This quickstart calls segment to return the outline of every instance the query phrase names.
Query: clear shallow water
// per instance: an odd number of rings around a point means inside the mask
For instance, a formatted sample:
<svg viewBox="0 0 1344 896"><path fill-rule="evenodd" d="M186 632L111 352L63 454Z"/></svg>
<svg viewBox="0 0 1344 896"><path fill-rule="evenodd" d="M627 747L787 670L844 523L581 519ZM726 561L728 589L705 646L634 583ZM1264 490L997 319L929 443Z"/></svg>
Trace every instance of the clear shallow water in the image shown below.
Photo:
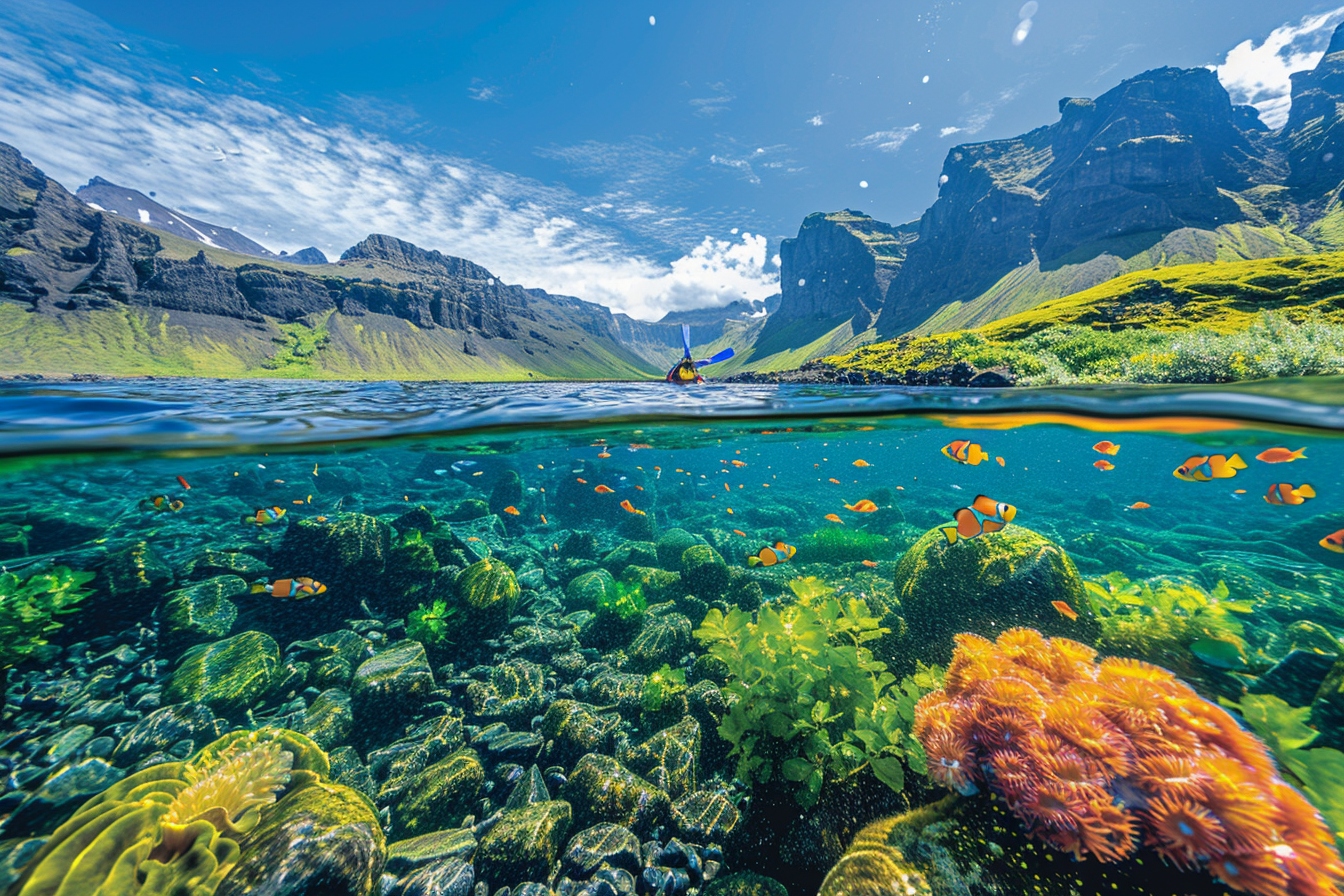
<svg viewBox="0 0 1344 896"><path fill-rule="evenodd" d="M331 758L327 778L365 794L393 855L386 867L352 835L327 853L373 855L352 878L401 886L426 868L469 870L491 892L535 881L574 894L598 878L562 857L595 823L617 824L657 849L629 862L640 892L710 892L708 875L767 874L796 894L813 893L863 825L942 799L954 781L937 761L931 778L905 719L886 753L859 737L854 691L827 700L842 709L822 725L833 742L857 745L824 758L764 710L732 715L766 695L785 706L814 705L804 657L766 674L732 658L788 654L776 641L716 641L711 611L798 620L833 597L859 600L887 631L865 647L900 679L948 662L959 631L992 638L1017 625L1167 668L1205 699L1238 702L1272 742L1293 706L1314 739L1277 755L1286 776L1338 824L1341 806L1318 779L1344 741L1344 712L1329 683L1344 621L1344 558L1318 543L1344 526L1344 445L1337 408L1248 391L1104 390L1060 392L582 385L494 386L151 382L6 385L0 395L0 446L11 458L0 473L0 583L37 607L33 579L60 567L94 574L52 632L3 616L10 651L0 759L10 773L0 836L14 874L81 804L135 771L188 758L228 730L280 728L308 733ZM1130 855L1115 863L1055 850L1061 834L989 795L1003 790L987 757L978 758L978 794L943 812L939 825L889 837L928 892L1218 892L1201 859L1182 873L1142 840L1154 794L1133 783L1129 769L1091 784L1131 818ZM1007 528L949 545L938 531L981 494L1016 508ZM530 791L540 814L566 803L569 821L501 845L534 764L547 792ZM273 832L274 853L245 842L240 866L255 882L305 851ZM493 616L470 603L484 593L479 563L507 566L518 596ZM1216 454L1245 460L1232 478L1189 483L1171 475L1188 457ZM407 859L408 836L474 837L475 851ZM309 576L327 589L294 601L249 588ZM858 892L879 873L851 858L826 892ZM1315 491L1299 505L1270 505L1261 496L1280 481ZM984 462L960 465L940 450L959 439L984 447ZM1271 447L1305 448L1305 459L1269 465L1254 458ZM797 550L785 563L749 565L777 541ZM1211 747L1186 751L1193 766L1219 767ZM874 758L897 761L903 782L876 775ZM396 669L385 690L369 684L382 660ZM905 680L917 696L937 684L927 671ZM577 703L597 722L565 726ZM502 859L532 849L541 856L532 866ZM255 523L265 508L285 511L277 522ZM1257 810L1275 831L1272 799ZM1092 448L1102 439L1121 445L1114 455ZM629 805L593 794L634 793Z"/></svg>

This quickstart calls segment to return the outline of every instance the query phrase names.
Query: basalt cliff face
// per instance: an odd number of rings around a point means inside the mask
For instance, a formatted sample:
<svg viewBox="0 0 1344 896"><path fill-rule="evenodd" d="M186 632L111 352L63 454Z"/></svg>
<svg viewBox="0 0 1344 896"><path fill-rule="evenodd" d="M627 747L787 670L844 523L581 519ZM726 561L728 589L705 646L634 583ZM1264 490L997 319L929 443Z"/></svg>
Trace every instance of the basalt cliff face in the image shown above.
<svg viewBox="0 0 1344 896"><path fill-rule="evenodd" d="M619 342L616 321L605 306L506 284L473 262L425 250L389 236L373 235L345 252L337 263L305 266L210 248L84 203L23 159L16 149L0 145L0 317L7 338L0 348L0 371L49 372L260 374L490 379L534 376L569 378L647 376L655 369Z"/></svg>

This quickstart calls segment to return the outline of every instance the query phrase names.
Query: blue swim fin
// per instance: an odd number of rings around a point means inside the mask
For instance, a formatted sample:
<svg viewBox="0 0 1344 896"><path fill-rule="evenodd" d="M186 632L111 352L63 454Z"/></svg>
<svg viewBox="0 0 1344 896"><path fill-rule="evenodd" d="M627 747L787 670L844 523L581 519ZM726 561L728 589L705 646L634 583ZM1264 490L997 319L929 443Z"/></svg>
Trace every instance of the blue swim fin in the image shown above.
<svg viewBox="0 0 1344 896"><path fill-rule="evenodd" d="M703 366L718 363L732 358L735 353L731 347L724 349L717 353L709 359L701 360L695 362L697 366Z"/></svg>
<svg viewBox="0 0 1344 896"><path fill-rule="evenodd" d="M684 358L691 358L691 352L690 329L689 324L683 323L681 329L684 351Z"/></svg>

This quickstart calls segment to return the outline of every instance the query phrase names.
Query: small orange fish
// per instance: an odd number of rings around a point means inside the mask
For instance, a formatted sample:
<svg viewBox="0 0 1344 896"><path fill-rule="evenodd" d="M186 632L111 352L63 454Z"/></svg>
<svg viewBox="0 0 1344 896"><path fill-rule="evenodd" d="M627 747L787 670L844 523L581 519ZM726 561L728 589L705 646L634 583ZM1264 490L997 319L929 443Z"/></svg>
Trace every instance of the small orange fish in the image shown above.
<svg viewBox="0 0 1344 896"><path fill-rule="evenodd" d="M729 507L730 508L726 508L726 510L727 514L731 515L735 514L733 508Z"/></svg>
<svg viewBox="0 0 1344 896"><path fill-rule="evenodd" d="M586 479L581 478L577 478L576 476L576 481L581 484L585 485L588 484Z"/></svg>
<svg viewBox="0 0 1344 896"><path fill-rule="evenodd" d="M291 503L295 505L303 505L305 502L301 499L296 499L291 501Z"/></svg>
<svg viewBox="0 0 1344 896"><path fill-rule="evenodd" d="M1275 447L1266 450L1256 455L1256 459L1266 463L1282 463L1291 462L1300 459L1305 459L1305 448L1294 451L1281 447Z"/></svg>
<svg viewBox="0 0 1344 896"><path fill-rule="evenodd" d="M549 525L545 515L541 513L540 517L540 521L542 525Z"/></svg>
<svg viewBox="0 0 1344 896"><path fill-rule="evenodd" d="M725 491L731 491L731 486L727 483L723 483Z"/></svg>
<svg viewBox="0 0 1344 896"><path fill-rule="evenodd" d="M521 515L520 511L514 505L510 505L503 508L503 512L510 515L515 516Z"/></svg>
<svg viewBox="0 0 1344 896"><path fill-rule="evenodd" d="M1247 493L1247 489L1235 489L1233 493L1238 495L1242 495Z"/></svg>
<svg viewBox="0 0 1344 896"><path fill-rule="evenodd" d="M634 485L635 490L642 492L645 490L643 486L638 485Z"/></svg>
<svg viewBox="0 0 1344 896"><path fill-rule="evenodd" d="M840 484L839 480L835 478L829 478L828 481L833 484Z"/></svg>
<svg viewBox="0 0 1344 896"><path fill-rule="evenodd" d="M318 475L318 469L319 465L315 462L314 467L312 473L313 477Z"/></svg>
<svg viewBox="0 0 1344 896"><path fill-rule="evenodd" d="M595 487L594 491L599 494L609 494L614 493L614 489L609 487L604 484L600 484Z"/></svg>
<svg viewBox="0 0 1344 896"><path fill-rule="evenodd" d="M843 523L843 521L838 514L833 513L829 513L823 518L829 521L837 523Z"/></svg>
<svg viewBox="0 0 1344 896"><path fill-rule="evenodd" d="M619 506L624 510L630 513L641 515L646 515L645 511L635 508L628 498L621 501Z"/></svg>
<svg viewBox="0 0 1344 896"><path fill-rule="evenodd" d="M264 578L251 584L250 589L251 594L269 594L274 597L302 600L310 596L324 594L327 590L327 586L309 577L303 577L277 579L274 583L267 583Z"/></svg>
<svg viewBox="0 0 1344 896"><path fill-rule="evenodd" d="M320 523L324 523L329 519L323 515L319 515L314 519Z"/></svg>
<svg viewBox="0 0 1344 896"><path fill-rule="evenodd" d="M630 450L652 449L653 445L646 443L632 443L628 446Z"/></svg>
<svg viewBox="0 0 1344 896"><path fill-rule="evenodd" d="M609 452L605 451L598 453L597 457L601 459L606 459L612 456Z"/></svg>
<svg viewBox="0 0 1344 896"><path fill-rule="evenodd" d="M1295 488L1289 483L1278 483L1270 485L1264 497L1265 502L1274 505L1301 505L1308 499L1316 497L1314 490L1309 484L1304 484Z"/></svg>
<svg viewBox="0 0 1344 896"><path fill-rule="evenodd" d="M739 529L733 529L733 533L741 537L747 537L747 534L743 531Z"/></svg>
<svg viewBox="0 0 1344 896"><path fill-rule="evenodd" d="M763 547L756 554L747 557L747 565L753 567L758 565L771 566L791 560L796 552L796 548L781 541L777 541L772 547Z"/></svg>
<svg viewBox="0 0 1344 896"><path fill-rule="evenodd" d="M478 537L474 536L469 536L466 540L469 542L479 542L482 540Z"/></svg>
<svg viewBox="0 0 1344 896"><path fill-rule="evenodd" d="M167 495L156 495L143 501L141 506L157 511L167 511L176 513L185 507L183 500L170 499Z"/></svg>
<svg viewBox="0 0 1344 896"><path fill-rule="evenodd" d="M191 485L187 481L181 474L175 477L184 490L191 490Z"/></svg>
<svg viewBox="0 0 1344 896"><path fill-rule="evenodd" d="M878 508L874 502L868 499L862 499L854 504L844 504L845 508L853 512L862 513L868 513L875 512Z"/></svg>
<svg viewBox="0 0 1344 896"><path fill-rule="evenodd" d="M1120 445L1107 440L1102 440L1092 446L1093 450L1103 454L1112 455L1117 454L1120 449Z"/></svg>
<svg viewBox="0 0 1344 896"><path fill-rule="evenodd" d="M1004 467L1005 465L1005 459L1001 456L996 456L995 460L999 466Z"/></svg>
<svg viewBox="0 0 1344 896"><path fill-rule="evenodd" d="M1107 471L1115 469L1115 465L1105 459L1094 461L1093 466L1100 470Z"/></svg>
<svg viewBox="0 0 1344 896"><path fill-rule="evenodd" d="M1149 509L1151 505L1142 501L1138 501L1126 507L1125 510L1134 510Z"/></svg>
<svg viewBox="0 0 1344 896"><path fill-rule="evenodd" d="M741 468L747 466L747 463L737 459L732 459L731 464L735 467Z"/></svg>
<svg viewBox="0 0 1344 896"><path fill-rule="evenodd" d="M955 544L959 539L970 539L984 534L1000 531L1015 518L1016 510L1015 506L1000 502L984 495L978 495L970 506L958 509L954 514L954 525L940 527L949 545Z"/></svg>
<svg viewBox="0 0 1344 896"><path fill-rule="evenodd" d="M1331 552L1344 554L1344 528L1322 538L1318 543L1323 548Z"/></svg>
<svg viewBox="0 0 1344 896"><path fill-rule="evenodd" d="M1076 621L1079 617L1077 612L1072 609L1067 603L1061 600L1053 600L1052 605L1061 615L1072 621Z"/></svg>
<svg viewBox="0 0 1344 896"><path fill-rule="evenodd" d="M876 568L879 564L875 561L866 559L861 561L863 566L871 568Z"/></svg>
<svg viewBox="0 0 1344 896"><path fill-rule="evenodd" d="M287 513L287 509L277 506L259 509L252 514L244 518L244 522L251 522L257 525L265 525L276 522L280 519Z"/></svg>
<svg viewBox="0 0 1344 896"><path fill-rule="evenodd" d="M858 459L853 462L853 466L860 468L865 468L871 466L868 462L862 459Z"/></svg>
<svg viewBox="0 0 1344 896"><path fill-rule="evenodd" d="M979 444L973 443L968 440L956 440L941 448L942 453L947 457L963 464L977 465L990 457Z"/></svg>

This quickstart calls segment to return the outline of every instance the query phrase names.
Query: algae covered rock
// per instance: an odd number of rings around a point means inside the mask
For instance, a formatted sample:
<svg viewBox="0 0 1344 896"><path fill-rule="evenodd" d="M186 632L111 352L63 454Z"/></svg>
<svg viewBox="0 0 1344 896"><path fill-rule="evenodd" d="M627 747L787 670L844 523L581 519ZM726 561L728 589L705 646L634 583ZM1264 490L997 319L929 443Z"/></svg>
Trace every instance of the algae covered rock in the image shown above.
<svg viewBox="0 0 1344 896"><path fill-rule="evenodd" d="M572 837L561 858L562 869L566 875L577 880L587 879L601 867L623 868L633 873L638 872L642 865L640 842L633 832L622 826L609 823L602 823L580 831Z"/></svg>
<svg viewBox="0 0 1344 896"><path fill-rule="evenodd" d="M452 827L469 814L485 780L484 769L476 752L469 748L464 748L431 765L413 779L404 792L393 813L395 829L398 836L411 837Z"/></svg>
<svg viewBox="0 0 1344 896"><path fill-rule="evenodd" d="M386 868L389 873L401 874L427 864L443 862L450 859L471 858L477 847L476 838L470 829L452 829L432 832L394 842L388 845Z"/></svg>
<svg viewBox="0 0 1344 896"><path fill-rule="evenodd" d="M469 633L472 642L494 637L503 632L516 607L521 588L512 569L499 558L487 557L471 564L458 575L456 582L458 597L455 632Z"/></svg>
<svg viewBox="0 0 1344 896"><path fill-rule="evenodd" d="M198 702L225 716L242 712L247 709L270 688L280 661L279 647L269 635L255 631L246 631L227 639L194 647L183 655L164 693L164 699L169 702Z"/></svg>
<svg viewBox="0 0 1344 896"><path fill-rule="evenodd" d="M656 567L658 560L656 545L652 542L634 541L626 541L605 555L601 561L604 568L614 575L620 575L628 566L651 567Z"/></svg>
<svg viewBox="0 0 1344 896"><path fill-rule="evenodd" d="M624 768L618 760L610 756L592 753L579 760L563 789L562 796L572 805L576 823L584 827L604 822L620 824L642 834L648 834L666 816L671 802L666 792Z"/></svg>
<svg viewBox="0 0 1344 896"><path fill-rule="evenodd" d="M170 746L185 741L215 740L220 733L214 714L202 703L184 703L163 706L138 721L124 736L115 748L113 759L117 764L125 766L133 764L146 755L167 750Z"/></svg>
<svg viewBox="0 0 1344 896"><path fill-rule="evenodd" d="M220 575L170 593L160 609L161 635L166 647L172 650L227 636L238 616L238 609L231 599L248 593L249 586L243 579L233 575Z"/></svg>
<svg viewBox="0 0 1344 896"><path fill-rule="evenodd" d="M539 665L522 660L509 660L492 667L489 682L473 682L467 689L467 697L471 701L474 713L482 717L521 721L540 711L545 701L545 673Z"/></svg>
<svg viewBox="0 0 1344 896"><path fill-rule="evenodd" d="M354 673L351 689L351 699L356 716L361 725L376 725L381 720L394 722L407 716L426 700L436 684L422 644L407 639L363 662Z"/></svg>
<svg viewBox="0 0 1344 896"><path fill-rule="evenodd" d="M146 542L138 542L108 554L96 570L97 574L95 593L84 612L73 618L72 623L77 627L96 622L101 632L134 621L154 607L168 588L173 579L172 570Z"/></svg>
<svg viewBox="0 0 1344 896"><path fill-rule="evenodd" d="M702 896L788 896L788 889L781 883L773 878L747 871L717 876L702 889ZM917 896L903 891L887 891L883 896ZM848 896L860 896L856 893Z"/></svg>
<svg viewBox="0 0 1344 896"><path fill-rule="evenodd" d="M563 699L554 702L548 707L543 717L539 731L550 742L551 758L565 764L586 754L604 750L621 721L620 715L613 713L602 713L595 707L571 700Z"/></svg>
<svg viewBox="0 0 1344 896"><path fill-rule="evenodd" d="M740 819L740 812L725 796L717 792L700 790L687 794L671 805L671 819L681 834L695 841L721 841L734 831Z"/></svg>
<svg viewBox="0 0 1344 896"><path fill-rule="evenodd" d="M278 570L312 570L314 575L327 585L333 595L367 595L377 598L378 586L377 580L384 572L391 546L391 527L379 519L362 513L342 512L321 521L317 519L303 519L290 524L276 553L273 566Z"/></svg>
<svg viewBox="0 0 1344 896"><path fill-rule="evenodd" d="M349 737L354 721L351 700L346 692L338 688L330 688L320 693L304 711L301 731L325 750L330 750L345 743Z"/></svg>
<svg viewBox="0 0 1344 896"><path fill-rule="evenodd" d="M679 613L668 613L648 619L628 648L632 668L642 671L653 671L666 664L675 665L690 649L692 642L692 625L687 617Z"/></svg>
<svg viewBox="0 0 1344 896"><path fill-rule="evenodd" d="M676 724L656 733L643 743L622 755L622 760L631 768L647 777L649 781L667 792L674 799L695 789L697 785L701 735L700 725L693 717L686 717Z"/></svg>
<svg viewBox="0 0 1344 896"><path fill-rule="evenodd" d="M659 568L676 572L681 572L681 561L685 551L692 546L704 543L703 539L681 528L673 528L665 531L655 542Z"/></svg>
<svg viewBox="0 0 1344 896"><path fill-rule="evenodd" d="M1100 636L1100 626L1091 612L1077 568L1062 548L1034 531L1013 525L1002 531L949 544L938 527L928 531L906 552L897 567L893 583L909 633L903 644L912 657L928 662L946 663L951 657L954 634L970 631L991 638L1009 628L1023 626L1035 628L1048 636L1061 636L1092 643ZM1052 604L1062 600L1079 618L1071 620Z"/></svg>
<svg viewBox="0 0 1344 896"><path fill-rule="evenodd" d="M570 609L596 610L599 606L616 601L620 595L617 583L611 572L606 569L599 569L580 574L570 581L565 590L566 602Z"/></svg>
<svg viewBox="0 0 1344 896"><path fill-rule="evenodd" d="M730 582L728 566L720 554L708 544L696 544L686 549L681 556L679 563L683 584L688 592L705 601L712 601L721 598Z"/></svg>
<svg viewBox="0 0 1344 896"><path fill-rule="evenodd" d="M564 800L535 803L505 812L497 824L481 839L475 858L479 877L490 885L492 890L526 881L538 881L549 879L552 866L569 830L572 819L571 806Z"/></svg>

